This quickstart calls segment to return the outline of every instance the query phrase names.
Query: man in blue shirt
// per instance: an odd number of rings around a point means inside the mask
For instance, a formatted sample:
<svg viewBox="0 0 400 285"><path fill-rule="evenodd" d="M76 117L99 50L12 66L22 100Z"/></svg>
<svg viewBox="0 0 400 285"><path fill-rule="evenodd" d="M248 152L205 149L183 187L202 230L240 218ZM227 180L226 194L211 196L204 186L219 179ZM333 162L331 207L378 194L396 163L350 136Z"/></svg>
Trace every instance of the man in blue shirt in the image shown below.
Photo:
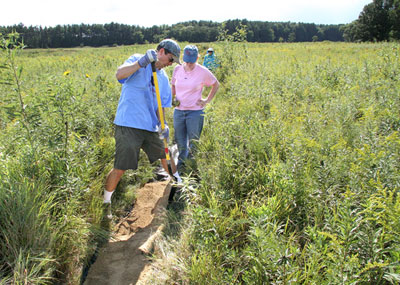
<svg viewBox="0 0 400 285"><path fill-rule="evenodd" d="M162 107L171 107L172 96L168 77L166 73L162 68L172 65L173 62L179 63L180 49L179 45L174 41L169 38L160 42L156 50L148 50L145 55L139 54L133 54L117 69L116 78L122 85L121 93L114 122L115 126L115 136L116 146L114 166L112 170L108 173L106 180L104 194L104 202L108 210L108 217L111 218L111 197L124 172L129 169L137 170L140 149L143 149L152 164L156 160L165 158L165 150L161 139L168 138L169 132L168 126L161 132L158 116L158 107L152 72L151 63L155 62Z"/></svg>

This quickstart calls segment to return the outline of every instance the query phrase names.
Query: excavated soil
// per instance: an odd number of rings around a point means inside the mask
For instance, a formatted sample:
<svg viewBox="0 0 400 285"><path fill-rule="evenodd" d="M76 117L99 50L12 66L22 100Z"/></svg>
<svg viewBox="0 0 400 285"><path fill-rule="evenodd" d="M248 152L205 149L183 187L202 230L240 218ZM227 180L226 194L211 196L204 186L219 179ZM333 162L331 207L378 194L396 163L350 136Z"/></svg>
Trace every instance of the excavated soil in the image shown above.
<svg viewBox="0 0 400 285"><path fill-rule="evenodd" d="M158 234L162 231L163 226L161 221L166 208L171 187L169 181L149 183L137 191L135 204L130 214L119 221L114 227L111 239L100 251L95 262L91 265L84 283L86 285L99 285L114 284L112 285L136 284L140 283L141 277L145 274L146 268L151 263L146 254L151 253L154 240Z"/></svg>

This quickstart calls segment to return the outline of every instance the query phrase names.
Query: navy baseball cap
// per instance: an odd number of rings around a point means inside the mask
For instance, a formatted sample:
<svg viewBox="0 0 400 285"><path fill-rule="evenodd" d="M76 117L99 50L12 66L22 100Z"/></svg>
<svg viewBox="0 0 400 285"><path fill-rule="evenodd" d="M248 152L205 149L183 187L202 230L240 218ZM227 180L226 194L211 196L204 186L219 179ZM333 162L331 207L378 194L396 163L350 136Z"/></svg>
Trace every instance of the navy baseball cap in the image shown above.
<svg viewBox="0 0 400 285"><path fill-rule="evenodd" d="M158 48L163 48L169 52L171 53L175 63L181 64L180 59L179 61L180 56L180 52L181 50L178 44L174 40L170 39L164 39L163 42L162 40L158 46Z"/></svg>
<svg viewBox="0 0 400 285"><path fill-rule="evenodd" d="M188 45L184 48L183 61L189 63L194 63L197 61L198 57L198 48L194 45Z"/></svg>

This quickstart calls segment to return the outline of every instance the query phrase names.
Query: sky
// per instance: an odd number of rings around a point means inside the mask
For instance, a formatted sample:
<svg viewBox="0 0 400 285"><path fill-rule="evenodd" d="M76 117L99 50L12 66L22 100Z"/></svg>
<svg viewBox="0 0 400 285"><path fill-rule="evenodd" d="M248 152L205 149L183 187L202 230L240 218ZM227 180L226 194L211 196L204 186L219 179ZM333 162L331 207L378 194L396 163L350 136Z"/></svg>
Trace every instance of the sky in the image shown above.
<svg viewBox="0 0 400 285"><path fill-rule="evenodd" d="M203 20L217 22L235 19L246 19L250 21L287 22L297 22L321 24L347 24L357 19L364 6L372 2L372 0L228 0L215 0L210 2L174 0L153 0L149 1L129 0L62 0L18 0L17 2L5 1L0 5L1 9L0 26L7 26L22 23L26 26L33 26L52 27L58 25L81 24L97 24L116 23L146 27L175 24L192 20Z"/></svg>

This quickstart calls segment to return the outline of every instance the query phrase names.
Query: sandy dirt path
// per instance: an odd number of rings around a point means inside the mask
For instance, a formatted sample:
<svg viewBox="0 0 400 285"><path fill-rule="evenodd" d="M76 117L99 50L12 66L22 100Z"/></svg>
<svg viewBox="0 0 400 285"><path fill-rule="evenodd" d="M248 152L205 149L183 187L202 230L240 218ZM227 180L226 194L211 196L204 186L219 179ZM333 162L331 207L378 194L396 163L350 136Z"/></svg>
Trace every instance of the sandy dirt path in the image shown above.
<svg viewBox="0 0 400 285"><path fill-rule="evenodd" d="M143 251L151 251L152 243L156 234L160 232L162 225L161 221L162 217L165 212L171 187L169 181L147 183L143 188L139 189L136 195L137 199L135 203L134 207L128 216L122 219L115 225L112 237L109 241L100 251L95 262L91 266L84 283L86 285L102 285L111 284L115 285L134 284L140 283L140 276L144 273L146 266L151 263Z"/></svg>

